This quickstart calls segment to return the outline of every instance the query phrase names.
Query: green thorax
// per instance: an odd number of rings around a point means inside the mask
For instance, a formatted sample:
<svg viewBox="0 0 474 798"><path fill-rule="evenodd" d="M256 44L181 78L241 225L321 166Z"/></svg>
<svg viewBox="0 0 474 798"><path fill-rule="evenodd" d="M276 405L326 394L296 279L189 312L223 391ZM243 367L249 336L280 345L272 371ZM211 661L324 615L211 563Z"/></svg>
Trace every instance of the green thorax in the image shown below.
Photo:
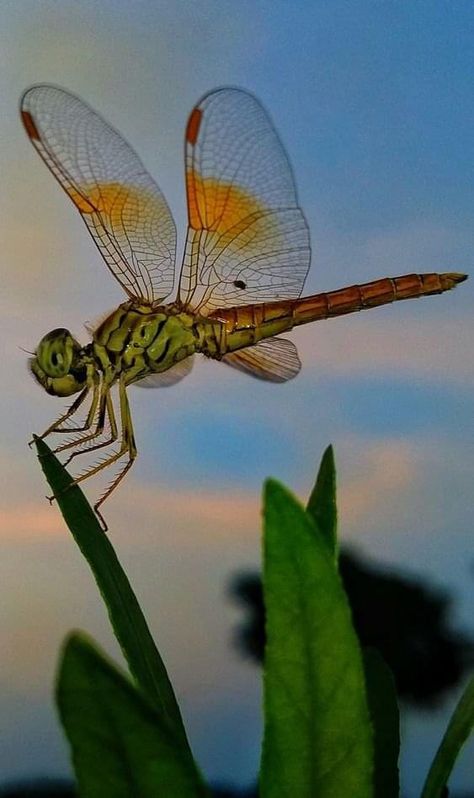
<svg viewBox="0 0 474 798"><path fill-rule="evenodd" d="M113 378L125 374L126 384L131 384L150 374L166 371L179 362L197 352L202 352L214 357L219 355L219 341L221 325L217 322L207 320L201 317L181 311L173 304L153 308L125 303L107 317L93 333L91 352L101 371Z"/></svg>

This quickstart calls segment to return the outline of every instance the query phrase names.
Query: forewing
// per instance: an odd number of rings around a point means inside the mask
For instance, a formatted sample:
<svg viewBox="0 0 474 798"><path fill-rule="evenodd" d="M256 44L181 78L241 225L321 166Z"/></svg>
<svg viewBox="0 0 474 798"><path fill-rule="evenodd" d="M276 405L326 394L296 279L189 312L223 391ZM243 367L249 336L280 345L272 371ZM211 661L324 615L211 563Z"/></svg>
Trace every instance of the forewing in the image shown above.
<svg viewBox="0 0 474 798"><path fill-rule="evenodd" d="M275 300L279 298L296 298L300 295L310 263L310 242L306 221L298 203L295 185L287 156L269 117L255 97L239 89L224 88L206 95L190 114L186 134L186 175L189 227L180 281L179 296L184 305L206 314L217 308Z"/></svg>
<svg viewBox="0 0 474 798"><path fill-rule="evenodd" d="M151 305L167 296L173 290L176 241L175 226L167 204L159 188L149 175L138 157L122 136L80 99L64 90L43 84L27 90L22 99L21 110L24 126L32 143L79 211L109 268L130 297Z"/></svg>
<svg viewBox="0 0 474 798"><path fill-rule="evenodd" d="M292 379L300 372L301 364L295 345L289 340L282 338L267 338L250 347L225 355L221 360L226 364L262 380L281 383Z"/></svg>

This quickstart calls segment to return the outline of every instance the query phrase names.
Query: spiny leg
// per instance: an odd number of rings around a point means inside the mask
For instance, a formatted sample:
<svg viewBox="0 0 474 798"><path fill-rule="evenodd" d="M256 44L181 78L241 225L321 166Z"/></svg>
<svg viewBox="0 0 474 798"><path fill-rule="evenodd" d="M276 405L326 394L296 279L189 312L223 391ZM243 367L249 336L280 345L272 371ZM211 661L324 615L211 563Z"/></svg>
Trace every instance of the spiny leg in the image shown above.
<svg viewBox="0 0 474 798"><path fill-rule="evenodd" d="M69 428L66 430L54 430L57 431L72 433L77 432L86 432L91 429L96 415L99 398L101 395L100 383L98 381L94 384L92 401L84 424L76 428ZM60 445L53 450L55 454L59 453L69 448L80 445L84 441L88 440L95 435L95 429L93 432L77 438L73 440Z"/></svg>
<svg viewBox="0 0 474 798"><path fill-rule="evenodd" d="M112 493L132 466L137 455L137 451L135 441L131 416L125 384L121 381L119 387L121 417L122 431L122 444L123 450L121 454L128 450L129 457L125 465L115 477L109 487L94 506L94 509L105 531L107 530L107 525L104 518L98 509Z"/></svg>
<svg viewBox="0 0 474 798"><path fill-rule="evenodd" d="M103 496L94 505L94 511L98 517L103 530L104 531L108 531L108 526L103 515L99 510L100 507L115 489L131 468L137 455L137 451L133 455L129 452L129 458L125 465L115 478Z"/></svg>
<svg viewBox="0 0 474 798"><path fill-rule="evenodd" d="M84 435L80 436L57 447L53 452L59 453L71 448L78 447L102 434L105 426L105 421L107 402L107 396L111 387L102 383L102 385L97 384L94 388L94 399L90 409L84 431L89 430L92 426L97 410L97 405L99 408L97 423L92 431ZM81 450L76 453L81 453L88 450Z"/></svg>
<svg viewBox="0 0 474 798"><path fill-rule="evenodd" d="M65 462L63 466L67 466L76 456L89 453L112 444L118 439L118 432L112 398L109 391L107 390L105 402L110 428L110 437L103 441L83 449L73 452ZM89 436L79 441L81 443L88 439L91 439L100 435L103 431L104 424L102 424L102 428L93 435Z"/></svg>
<svg viewBox="0 0 474 798"><path fill-rule="evenodd" d="M40 436L35 436L39 439L42 440L50 434L54 432L65 433L77 431L81 431L86 427L64 429L59 427L62 423L75 414L84 401L90 390L89 386L86 386L81 392L71 406L67 409L65 413L49 426ZM28 442L30 447L35 443L35 438Z"/></svg>
<svg viewBox="0 0 474 798"><path fill-rule="evenodd" d="M129 459L123 469L113 481L111 485L94 507L105 531L107 530L107 526L102 516L97 509L113 491L130 468L137 455L129 406L124 382L121 378L119 382L120 412L121 410L121 442L119 450L72 481L64 490L67 490L101 471L114 463L118 460L128 451ZM50 501L54 500L55 496L49 497Z"/></svg>

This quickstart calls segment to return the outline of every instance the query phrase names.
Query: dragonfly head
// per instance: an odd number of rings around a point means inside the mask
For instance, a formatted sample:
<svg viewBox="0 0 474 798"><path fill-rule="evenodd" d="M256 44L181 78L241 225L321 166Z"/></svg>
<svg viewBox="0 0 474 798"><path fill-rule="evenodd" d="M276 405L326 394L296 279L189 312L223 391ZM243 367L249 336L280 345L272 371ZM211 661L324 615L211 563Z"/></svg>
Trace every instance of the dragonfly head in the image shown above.
<svg viewBox="0 0 474 798"><path fill-rule="evenodd" d="M87 384L87 370L80 345L66 329L59 328L50 332L42 338L36 350L34 357L30 359L29 366L35 378L49 394L57 396L67 396L79 392Z"/></svg>

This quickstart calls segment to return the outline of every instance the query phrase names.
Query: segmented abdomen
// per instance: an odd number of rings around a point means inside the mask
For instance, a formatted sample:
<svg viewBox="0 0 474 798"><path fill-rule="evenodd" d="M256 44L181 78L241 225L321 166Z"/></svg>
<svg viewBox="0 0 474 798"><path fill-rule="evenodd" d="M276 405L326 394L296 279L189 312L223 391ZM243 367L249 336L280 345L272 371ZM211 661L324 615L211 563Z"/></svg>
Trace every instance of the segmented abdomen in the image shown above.
<svg viewBox="0 0 474 798"><path fill-rule="evenodd" d="M294 300L285 300L218 310L213 313L209 318L218 320L222 323L225 334L223 338L223 353L254 344L263 338L274 336L305 323L337 316L406 299L441 293L452 288L458 283L465 279L465 275L454 273L430 274L413 274L392 278L384 278L361 285L355 285L327 293L322 293Z"/></svg>

